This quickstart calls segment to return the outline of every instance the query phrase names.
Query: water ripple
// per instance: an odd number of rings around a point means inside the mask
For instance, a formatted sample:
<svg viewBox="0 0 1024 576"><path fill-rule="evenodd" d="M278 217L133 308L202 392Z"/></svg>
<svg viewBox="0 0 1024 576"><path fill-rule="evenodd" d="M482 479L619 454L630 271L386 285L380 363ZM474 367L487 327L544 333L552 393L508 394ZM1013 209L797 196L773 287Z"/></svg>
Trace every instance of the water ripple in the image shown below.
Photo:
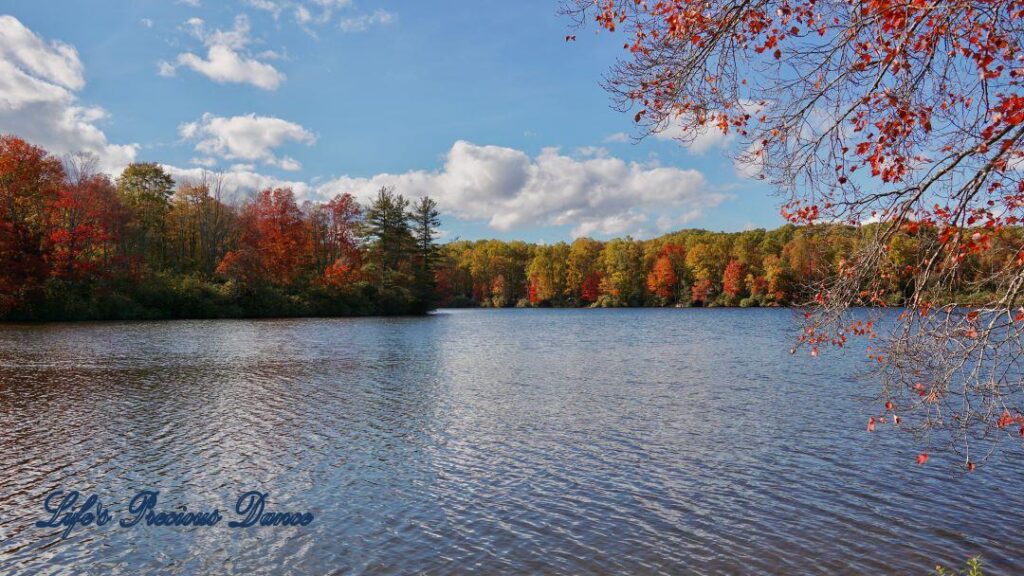
<svg viewBox="0 0 1024 576"><path fill-rule="evenodd" d="M137 573L496 574L816 574L927 573L936 563L959 564L970 555L982 554L991 575L1024 572L1019 458L1005 456L966 478L941 465L912 466L914 445L895 435L863 433L866 391L849 376L862 366L855 351L825 362L786 354L794 333L789 312L777 310L450 311L419 319L295 320L0 326L0 574ZM309 527L242 531L225 528L78 528L65 540L35 526L45 494L62 487L96 494L117 513L138 489L159 489L162 508L228 509L242 491L269 490L273 508L314 511L317 520Z"/></svg>

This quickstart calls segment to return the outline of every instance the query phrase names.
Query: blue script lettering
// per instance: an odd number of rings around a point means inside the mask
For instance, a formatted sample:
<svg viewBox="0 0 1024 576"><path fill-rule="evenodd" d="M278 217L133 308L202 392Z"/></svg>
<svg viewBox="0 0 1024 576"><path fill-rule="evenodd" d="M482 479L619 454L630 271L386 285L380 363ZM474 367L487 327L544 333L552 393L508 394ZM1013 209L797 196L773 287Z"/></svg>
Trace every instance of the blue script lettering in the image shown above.
<svg viewBox="0 0 1024 576"><path fill-rule="evenodd" d="M214 526L223 518L217 509L210 512L188 512L187 506L181 506L179 511L157 511L156 508L159 491L141 491L129 503L128 511L132 518L122 518L118 523L123 527L132 527L143 521L149 526Z"/></svg>
<svg viewBox="0 0 1024 576"><path fill-rule="evenodd" d="M57 490L47 496L44 502L44 510L52 516L47 520L40 520L35 523L36 527L43 528L65 526L61 539L65 539L76 525L87 526L95 522L97 526L105 525L110 519L109 511L103 508L96 495L90 495L77 511L74 506L80 495L78 491L70 491L66 493L61 490Z"/></svg>
<svg viewBox="0 0 1024 576"><path fill-rule="evenodd" d="M237 514L244 516L243 521L229 521L228 526L232 528L246 528L256 526L306 526L312 522L314 518L313 514L309 512L302 513L294 512L265 512L265 504L269 494L256 491L250 491L241 495L236 504L235 510Z"/></svg>

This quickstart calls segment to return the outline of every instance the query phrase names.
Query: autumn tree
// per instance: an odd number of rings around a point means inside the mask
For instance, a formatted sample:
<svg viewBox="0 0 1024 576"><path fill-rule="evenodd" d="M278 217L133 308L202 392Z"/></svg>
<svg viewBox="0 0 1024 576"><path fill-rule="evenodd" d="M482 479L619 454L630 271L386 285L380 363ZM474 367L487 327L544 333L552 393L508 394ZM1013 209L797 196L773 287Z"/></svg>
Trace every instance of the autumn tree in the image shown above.
<svg viewBox="0 0 1024 576"><path fill-rule="evenodd" d="M694 302L706 305L711 304L711 297L720 293L722 276L728 260L728 250L726 246L715 238L705 236L689 248L686 254L686 264L692 273L694 282L692 292ZM698 284L701 289L696 289Z"/></svg>
<svg viewBox="0 0 1024 576"><path fill-rule="evenodd" d="M48 273L46 258L47 209L60 195L65 175L60 160L47 154L44 150L13 136L0 136L0 314L5 314L20 306L40 288Z"/></svg>
<svg viewBox="0 0 1024 576"><path fill-rule="evenodd" d="M95 172L95 160L87 157L71 157L67 163L67 179L61 188L57 198L48 207L48 257L51 277L67 280L87 281L99 276L109 275L117 258L119 236L123 233L129 214L119 200L115 186L106 175Z"/></svg>
<svg viewBox="0 0 1024 576"><path fill-rule="evenodd" d="M746 275L746 268L739 260L731 260L724 269L722 281L722 292L729 298L731 304L744 296Z"/></svg>
<svg viewBox="0 0 1024 576"><path fill-rule="evenodd" d="M311 236L312 258L316 272L326 284L338 287L350 286L361 278L362 256L359 246L359 235L362 224L362 210L357 200L350 193L338 194L325 204L321 203L311 203L307 210L309 214Z"/></svg>
<svg viewBox="0 0 1024 576"><path fill-rule="evenodd" d="M608 304L616 306L637 306L643 302L645 291L645 276L643 272L642 262L643 252L640 243L630 237L623 239L614 239L605 244L601 257L604 272L601 284L602 293L609 297Z"/></svg>
<svg viewBox="0 0 1024 576"><path fill-rule="evenodd" d="M175 184L173 180L158 163L133 163L126 167L117 179L117 191L121 202L128 210L131 215L127 229L122 236L122 249L126 255L151 264L155 268L160 268L166 263L165 228L166 218Z"/></svg>
<svg viewBox="0 0 1024 576"><path fill-rule="evenodd" d="M675 297L678 290L679 283L679 279L674 270L671 260L666 256L659 256L655 263L653 268L647 277L647 287L650 292L662 299L667 303Z"/></svg>
<svg viewBox="0 0 1024 576"><path fill-rule="evenodd" d="M647 287L648 291L659 298L666 304L678 302L686 284L687 271L685 266L686 252L682 245L671 242L661 245L656 254L656 258L647 277Z"/></svg>
<svg viewBox="0 0 1024 576"><path fill-rule="evenodd" d="M567 266L570 248L567 244L562 242L551 245L545 245L537 246L527 269L529 283L528 300L535 305L542 304L547 305L560 303L566 292Z"/></svg>
<svg viewBox="0 0 1024 576"><path fill-rule="evenodd" d="M605 30L624 32L626 53L612 71L607 86L623 110L632 108L641 134L681 127L684 142L713 130L737 136L734 153L746 172L773 184L787 197L782 214L798 223L844 222L854 227L868 221L880 222L869 239L819 282L809 308L803 341L815 354L823 344L843 344L851 334L877 336L873 348L883 386L880 405L900 413L904 429L947 431L968 464L971 441L987 444L1007 436L1009 428L998 424L1005 413L1016 419L1023 408L1024 380L1016 360L1024 350L1024 256L1006 258L988 283L997 287L984 302L960 302L952 295L977 291L963 271L970 255L990 251L1001 228L1018 225L1024 215L1024 185L1019 167L1024 157L1024 70L1021 66L1024 6L1018 1L980 0L946 3L869 1L841 3L812 1L635 2L631 0L565 0L563 9L580 24L592 19ZM852 306L880 304L889 280L882 274L893 239L902 232L928 232L906 271L911 277L907 311L883 334L867 328Z"/></svg>
<svg viewBox="0 0 1024 576"><path fill-rule="evenodd" d="M600 284L602 277L602 270L600 258L603 247L601 243L595 240L583 237L573 241L569 248L566 276L565 294L571 301L586 303L594 303L600 295Z"/></svg>
<svg viewBox="0 0 1024 576"><path fill-rule="evenodd" d="M212 174L205 174L195 181L182 181L172 197L166 216L164 243L166 247L168 265L174 270L185 273L195 273L207 277L211 276L231 246L237 231L238 217L237 211L223 200L223 177Z"/></svg>
<svg viewBox="0 0 1024 576"><path fill-rule="evenodd" d="M240 219L241 234L236 248L225 255L218 268L219 273L249 284L264 282L280 286L291 286L300 280L305 267L309 264L309 239L303 214L298 206L293 191L287 188L268 189L258 193L255 199L243 208Z"/></svg>

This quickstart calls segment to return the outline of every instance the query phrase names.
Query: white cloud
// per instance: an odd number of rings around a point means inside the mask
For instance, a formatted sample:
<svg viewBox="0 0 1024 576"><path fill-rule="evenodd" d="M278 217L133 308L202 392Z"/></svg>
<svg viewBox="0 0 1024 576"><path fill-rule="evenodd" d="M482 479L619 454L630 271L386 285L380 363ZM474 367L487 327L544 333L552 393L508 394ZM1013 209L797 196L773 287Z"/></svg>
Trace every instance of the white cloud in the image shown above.
<svg viewBox="0 0 1024 576"><path fill-rule="evenodd" d="M305 25L310 23L313 19L312 13L304 6L296 6L295 13L295 21L301 25Z"/></svg>
<svg viewBox="0 0 1024 576"><path fill-rule="evenodd" d="M305 28L308 33L314 33L306 27L313 24L322 25L331 21L337 9L351 8L352 4L352 0L314 0L309 4L295 3L294 13L296 22ZM314 14L314 10L318 11Z"/></svg>
<svg viewBox="0 0 1024 576"><path fill-rule="evenodd" d="M311 198L311 188L307 182L285 180L254 172L249 165L239 164L224 172L213 172L204 168L183 168L170 165L162 165L166 172L178 183L201 181L204 177L220 177L226 201L235 201L240 200L260 190L267 188L287 187L292 189L300 200Z"/></svg>
<svg viewBox="0 0 1024 576"><path fill-rule="evenodd" d="M0 16L0 133L13 133L56 154L87 153L96 156L101 170L114 173L134 159L138 145L111 145L98 124L109 117L103 108L79 105L77 94L85 85L84 70L74 47L58 41L45 41L12 16Z"/></svg>
<svg viewBox="0 0 1024 576"><path fill-rule="evenodd" d="M366 30L375 25L387 25L393 23L397 17L396 15L385 10L379 9L370 14L364 14L342 19L339 25L342 30L346 32L361 32Z"/></svg>
<svg viewBox="0 0 1024 576"><path fill-rule="evenodd" d="M157 63L158 75L166 77L173 77L176 73L176 68L173 64L163 61Z"/></svg>
<svg viewBox="0 0 1024 576"><path fill-rule="evenodd" d="M151 19L147 18L143 18L139 20L143 27L148 28L152 28L154 25L154 21Z"/></svg>
<svg viewBox="0 0 1024 576"><path fill-rule="evenodd" d="M190 163L194 165L203 167L208 168L212 168L216 166L218 162L215 158L207 157L198 157L190 159Z"/></svg>
<svg viewBox="0 0 1024 576"><path fill-rule="evenodd" d="M173 76L178 68L183 66L191 69L219 83L231 83L250 84L265 90L276 90L287 77L269 63L263 62L249 54L246 48L251 43L249 19L244 15L240 15L235 18L234 27L228 30L216 29L211 32L206 30L204 21L198 18L193 18L184 23L188 32L203 42L207 49L205 58L191 52L180 53L174 63L162 62L158 63L158 72L163 76Z"/></svg>
<svg viewBox="0 0 1024 576"><path fill-rule="evenodd" d="M605 143L625 143L630 141L629 135L623 132L619 132L610 135L604 138L602 142Z"/></svg>
<svg viewBox="0 0 1024 576"><path fill-rule="evenodd" d="M575 152L577 156L587 158L605 158L609 156L609 152L606 148L598 146L585 146L577 148Z"/></svg>
<svg viewBox="0 0 1024 576"><path fill-rule="evenodd" d="M247 5L253 8L271 13L272 17L277 20L284 8L282 3L272 0L246 0Z"/></svg>
<svg viewBox="0 0 1024 576"><path fill-rule="evenodd" d="M572 236L595 234L651 233L649 223L673 224L698 218L704 210L718 205L728 197L710 188L701 172L625 161L611 157L573 158L550 147L534 158L521 151L505 147L477 145L458 140L449 152L443 169L438 171L413 171L400 174L381 174L368 178L341 177L319 186L316 193L323 198L347 191L365 200L370 198L381 185L395 185L400 193L413 197L428 195L436 199L443 210L462 219L487 221L492 228L504 231L536 225L572 226Z"/></svg>
<svg viewBox="0 0 1024 576"><path fill-rule="evenodd" d="M0 59L21 68L24 73L34 76L40 80L73 90L81 90L85 85L84 72L76 50L73 46L57 41L46 42L26 27L17 19L12 16L0 16Z"/></svg>
<svg viewBox="0 0 1024 576"><path fill-rule="evenodd" d="M200 0L178 0L177 3L188 6L193 7L200 7L201 5Z"/></svg>
<svg viewBox="0 0 1024 576"><path fill-rule="evenodd" d="M765 153L763 148L756 144L751 144L744 152L736 157L733 162L735 173L742 178L754 180L763 180L766 172L765 161Z"/></svg>
<svg viewBox="0 0 1024 576"><path fill-rule="evenodd" d="M292 171L301 169L301 164L293 158L276 156L274 150L290 142L312 145L316 139L315 135L296 123L273 117L250 115L227 117L220 117L207 113L200 120L179 125L179 134L185 140L196 141L195 150L207 158L215 156L223 159L250 162L258 162Z"/></svg>
<svg viewBox="0 0 1024 576"><path fill-rule="evenodd" d="M255 164L244 159L262 154L260 144L209 144L211 150L220 146L237 151L217 155L241 160L220 174L228 197L236 199L268 187L291 187L300 200L323 200L348 191L364 202L370 201L382 185L394 185L400 193L412 198L428 195L437 200L442 211L464 220L484 220L494 229L503 231L536 226L570 226L572 237L589 235L610 236L629 234L644 237L681 227L730 198L709 186L701 172L621 160L609 156L573 157L549 147L534 157L513 148L478 145L459 140L450 148L443 169L431 171L419 170L396 174L380 174L367 178L343 176L320 184L276 178L257 172ZM174 178L196 180L211 172L205 168L165 167ZM202 122L182 125L182 134L192 139L204 131ZM206 158L196 158L193 163L209 167ZM275 159L277 165L290 159Z"/></svg>
<svg viewBox="0 0 1024 576"><path fill-rule="evenodd" d="M706 125L688 129L684 127L684 122L677 121L667 123L654 132L653 136L659 140L677 140L693 154L701 155L713 148L726 148L734 141L735 135L731 132L726 134L716 127L710 125Z"/></svg>

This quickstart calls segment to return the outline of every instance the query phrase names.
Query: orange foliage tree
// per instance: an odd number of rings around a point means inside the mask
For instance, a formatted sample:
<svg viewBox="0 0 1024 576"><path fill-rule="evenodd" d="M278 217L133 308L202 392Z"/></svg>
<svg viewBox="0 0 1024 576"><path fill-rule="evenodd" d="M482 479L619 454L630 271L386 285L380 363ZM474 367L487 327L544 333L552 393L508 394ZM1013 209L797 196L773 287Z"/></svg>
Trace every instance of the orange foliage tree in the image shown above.
<svg viewBox="0 0 1024 576"><path fill-rule="evenodd" d="M221 274L246 282L266 282L277 285L288 285L297 281L303 268L309 263L310 249L310 239L303 214L297 204L292 190L287 188L262 190L252 202L246 205L240 217L241 234L238 247L225 255L218 269Z"/></svg>
<svg viewBox="0 0 1024 576"><path fill-rule="evenodd" d="M743 295L746 271L744 265L740 262L736 260L731 260L727 265L723 274L723 292L730 298L735 299Z"/></svg>
<svg viewBox="0 0 1024 576"><path fill-rule="evenodd" d="M22 304L27 297L40 288L48 273L46 258L47 214L48 207L57 200L64 180L64 171L59 160L49 155L43 150L13 136L0 136L0 315Z"/></svg>
<svg viewBox="0 0 1024 576"><path fill-rule="evenodd" d="M672 263L668 256L664 255L658 257L651 271L647 277L647 286L649 291L659 297L667 301L671 300L675 295L679 282Z"/></svg>

